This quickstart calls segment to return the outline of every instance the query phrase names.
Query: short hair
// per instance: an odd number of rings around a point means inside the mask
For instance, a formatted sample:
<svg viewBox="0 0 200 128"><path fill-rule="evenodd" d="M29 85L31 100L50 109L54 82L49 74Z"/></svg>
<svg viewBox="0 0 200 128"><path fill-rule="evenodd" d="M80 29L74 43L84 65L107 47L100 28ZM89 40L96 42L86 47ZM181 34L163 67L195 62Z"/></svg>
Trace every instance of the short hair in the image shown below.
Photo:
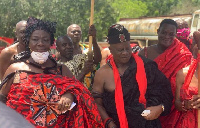
<svg viewBox="0 0 200 128"><path fill-rule="evenodd" d="M67 31L67 35L69 31L69 29L70 27L75 25L81 28L79 25L75 24L70 24L72 25L68 26Z"/></svg>
<svg viewBox="0 0 200 128"><path fill-rule="evenodd" d="M57 43L61 41L61 39L66 38L70 40L72 43L72 39L67 35L63 35L65 36L59 36L56 41L56 45L57 47Z"/></svg>
<svg viewBox="0 0 200 128"><path fill-rule="evenodd" d="M176 27L177 30L178 25L177 24L174 20L170 19L166 19L162 20L162 22L160 23L159 30L164 24L168 24L173 25Z"/></svg>

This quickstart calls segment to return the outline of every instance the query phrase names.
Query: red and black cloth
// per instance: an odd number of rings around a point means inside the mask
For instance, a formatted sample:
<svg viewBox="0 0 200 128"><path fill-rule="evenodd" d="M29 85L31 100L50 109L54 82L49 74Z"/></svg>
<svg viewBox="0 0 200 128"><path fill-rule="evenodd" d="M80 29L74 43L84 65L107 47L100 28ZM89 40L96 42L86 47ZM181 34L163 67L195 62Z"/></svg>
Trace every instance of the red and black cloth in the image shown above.
<svg viewBox="0 0 200 128"><path fill-rule="evenodd" d="M8 95L7 105L23 115L23 116L38 128L43 127L52 126L56 128L83 128L87 127L92 128L104 127L95 102L90 93L79 81L66 77L60 75L44 74L29 74L25 72L19 72L19 80L11 85L10 91ZM76 106L71 110L63 114L59 113L56 109L55 105L59 100L60 96L61 96L66 92L70 92L75 96L76 100ZM40 101L37 104L37 100ZM45 94L49 94L45 96ZM45 101L44 103L41 101Z"/></svg>
<svg viewBox="0 0 200 128"><path fill-rule="evenodd" d="M148 121L143 118L141 114L145 107L154 106L164 104L166 110L161 114L168 114L170 110L172 102L172 94L170 84L167 78L158 69L156 63L148 59L146 59L137 55L133 54L131 60L130 58L131 63L122 76L119 75L118 70L114 62L113 56L109 56L107 60L107 64L113 69L113 73L115 81L116 88L114 92L109 92L105 91L102 95L103 103L105 109L108 114L114 121L117 126L127 128L125 127L136 128L151 128L149 127L157 128L161 128L160 121L157 119L152 121Z"/></svg>

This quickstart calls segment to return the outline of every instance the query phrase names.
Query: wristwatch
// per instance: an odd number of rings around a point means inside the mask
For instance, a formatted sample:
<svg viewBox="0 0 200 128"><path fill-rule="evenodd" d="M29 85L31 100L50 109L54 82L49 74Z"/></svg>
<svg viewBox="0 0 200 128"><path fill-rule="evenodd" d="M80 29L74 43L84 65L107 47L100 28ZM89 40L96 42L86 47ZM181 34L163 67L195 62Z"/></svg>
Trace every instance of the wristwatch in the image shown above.
<svg viewBox="0 0 200 128"><path fill-rule="evenodd" d="M164 113L164 105L162 103L161 106Z"/></svg>

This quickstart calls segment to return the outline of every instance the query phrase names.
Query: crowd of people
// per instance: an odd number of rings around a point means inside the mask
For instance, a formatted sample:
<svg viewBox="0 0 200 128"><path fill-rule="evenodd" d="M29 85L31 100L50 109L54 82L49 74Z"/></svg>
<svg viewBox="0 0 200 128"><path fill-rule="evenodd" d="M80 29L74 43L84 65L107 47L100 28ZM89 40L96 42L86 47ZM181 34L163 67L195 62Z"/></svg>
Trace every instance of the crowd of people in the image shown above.
<svg viewBox="0 0 200 128"><path fill-rule="evenodd" d="M109 47L101 51L96 38L97 32L94 25L89 26L88 36L92 36L93 51L89 51L84 45L80 43L82 33L81 28L78 24L73 24L68 27L66 33L54 39L54 35L56 32L56 23L31 17L26 21L21 21L16 24L16 34L17 42L1 51L0 58L0 101L22 115L29 123L38 128L44 127L67 128L129 128L197 128L198 123L197 112L200 108L200 97L198 94L198 63L200 60L200 32L196 30L190 38L190 32L186 22L181 20L175 21L171 19L164 19L160 24L157 31L158 37L158 43L142 49L138 47L132 48L130 44L130 34L126 28L122 25L118 24L111 25L108 29L107 40ZM55 42L57 52L55 58L51 55L50 48Z"/></svg>

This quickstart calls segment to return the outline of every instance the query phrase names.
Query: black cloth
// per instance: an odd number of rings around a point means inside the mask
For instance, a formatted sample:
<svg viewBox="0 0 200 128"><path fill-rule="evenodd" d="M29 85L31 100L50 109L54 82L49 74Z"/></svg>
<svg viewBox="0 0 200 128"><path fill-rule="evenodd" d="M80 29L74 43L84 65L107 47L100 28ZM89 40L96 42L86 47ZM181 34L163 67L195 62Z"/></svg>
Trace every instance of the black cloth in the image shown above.
<svg viewBox="0 0 200 128"><path fill-rule="evenodd" d="M135 60L131 57L131 64L124 73L121 77L121 81L122 85L124 100L125 110L128 122L129 128L161 128L161 125L159 119L154 120L152 121L148 121L144 119L141 115L141 114L145 108L143 104L139 103L139 99L140 93L138 87L138 85L136 79L136 64ZM157 64L155 62L148 59L142 57L143 60L146 73L147 83L147 90L145 95L146 99L146 107L159 105L164 104L165 109L162 115L167 115L170 111L172 103L173 96L172 95L171 86L169 81L161 71L157 68ZM115 102L115 92L109 92L105 89L103 95L102 93L103 104L106 111L110 117L114 120L115 124L119 127L119 122L116 109ZM145 80L145 76L141 76L144 77Z"/></svg>

